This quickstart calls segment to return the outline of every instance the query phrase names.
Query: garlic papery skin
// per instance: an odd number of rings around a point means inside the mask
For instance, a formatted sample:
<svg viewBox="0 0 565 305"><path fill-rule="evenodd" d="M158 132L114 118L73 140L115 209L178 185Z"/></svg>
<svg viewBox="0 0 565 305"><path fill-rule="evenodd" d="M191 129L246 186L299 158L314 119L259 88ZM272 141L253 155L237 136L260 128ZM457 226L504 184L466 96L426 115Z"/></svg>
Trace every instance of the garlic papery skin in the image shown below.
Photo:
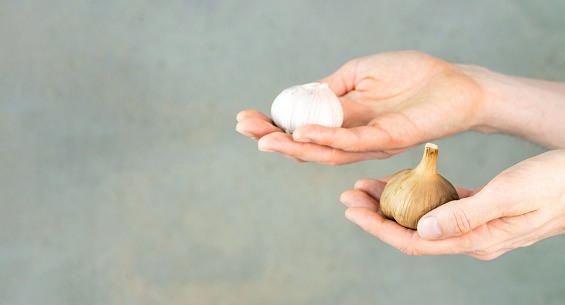
<svg viewBox="0 0 565 305"><path fill-rule="evenodd" d="M420 163L416 168L403 170L391 176L384 189L380 199L380 208L384 216L390 219L393 219L402 226L416 230L419 219L430 211L450 201L459 199L457 192L450 182L437 173L436 168L438 152L438 146L427 142L423 157Z"/></svg>
<svg viewBox="0 0 565 305"><path fill-rule="evenodd" d="M307 124L316 124L328 127L341 127L343 120L343 109L339 100L335 94L326 83L311 83L289 87L283 91L274 99L271 109L271 115L275 124L287 133L292 134L295 129Z"/></svg>

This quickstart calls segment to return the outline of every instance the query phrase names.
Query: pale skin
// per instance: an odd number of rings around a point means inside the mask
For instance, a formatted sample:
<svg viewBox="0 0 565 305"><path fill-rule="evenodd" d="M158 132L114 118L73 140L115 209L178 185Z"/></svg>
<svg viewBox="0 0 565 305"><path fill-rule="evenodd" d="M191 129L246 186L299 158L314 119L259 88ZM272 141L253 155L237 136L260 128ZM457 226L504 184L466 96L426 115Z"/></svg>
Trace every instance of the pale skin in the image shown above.
<svg viewBox="0 0 565 305"><path fill-rule="evenodd" d="M260 150L279 153L295 161L337 165L372 159L383 159L413 148L423 143L468 130L509 134L548 147L552 150L519 163L498 175L485 186L473 191L457 187L461 199L450 202L428 213L419 221L418 230L407 229L383 217L379 212L379 199L387 179L360 179L355 185L354 189L343 193L340 200L348 207L346 217L376 237L410 255L466 254L484 260L493 259L512 249L527 246L548 237L565 233L565 84L504 75L476 66L449 63L418 51L404 51L378 54L350 61L333 74L318 81L327 83L340 99L344 110L344 125L340 128L329 128L317 125L307 125L299 128L290 136L272 123L268 116L256 111L242 111L237 116L238 123L236 129L241 133L256 139Z"/></svg>

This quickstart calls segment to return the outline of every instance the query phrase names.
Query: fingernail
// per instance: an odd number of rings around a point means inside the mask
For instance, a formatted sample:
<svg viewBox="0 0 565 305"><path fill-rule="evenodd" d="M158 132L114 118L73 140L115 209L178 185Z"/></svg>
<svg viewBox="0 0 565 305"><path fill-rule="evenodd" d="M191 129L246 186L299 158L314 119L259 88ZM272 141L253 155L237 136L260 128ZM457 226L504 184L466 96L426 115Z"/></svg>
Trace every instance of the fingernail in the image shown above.
<svg viewBox="0 0 565 305"><path fill-rule="evenodd" d="M258 149L261 151L266 152L272 152L275 151L269 148L263 148L259 147Z"/></svg>
<svg viewBox="0 0 565 305"><path fill-rule="evenodd" d="M349 215L350 214L346 212L348 211L346 211L345 215L347 219L356 224L357 224L355 220Z"/></svg>
<svg viewBox="0 0 565 305"><path fill-rule="evenodd" d="M236 131L243 135L250 137L251 137L255 136L250 132L245 130L238 130L236 126Z"/></svg>
<svg viewBox="0 0 565 305"><path fill-rule="evenodd" d="M421 237L425 239L436 239L440 237L441 237L442 233L437 220L435 217L428 217L419 221L418 226L418 232Z"/></svg>
<svg viewBox="0 0 565 305"><path fill-rule="evenodd" d="M359 225L359 224L354 216L355 215L355 211L354 208L349 208L345 211L345 215L347 219L354 223L354 224Z"/></svg>
<svg viewBox="0 0 565 305"><path fill-rule="evenodd" d="M350 204L349 204L345 201L340 198L340 202L346 206L349 207L351 207Z"/></svg>
<svg viewBox="0 0 565 305"><path fill-rule="evenodd" d="M313 142L309 139L295 139L296 142L310 143Z"/></svg>
<svg viewBox="0 0 565 305"><path fill-rule="evenodd" d="M258 140L258 136L257 138L254 134L250 133L247 133L241 132L242 135L252 138L252 139L257 141Z"/></svg>

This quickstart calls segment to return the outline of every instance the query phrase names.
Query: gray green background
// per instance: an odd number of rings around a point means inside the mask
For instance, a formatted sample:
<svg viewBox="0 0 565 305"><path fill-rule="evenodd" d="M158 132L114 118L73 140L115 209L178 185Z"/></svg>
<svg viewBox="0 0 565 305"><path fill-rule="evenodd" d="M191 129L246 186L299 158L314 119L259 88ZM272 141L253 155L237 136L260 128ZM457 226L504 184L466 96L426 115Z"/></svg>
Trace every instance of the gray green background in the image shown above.
<svg viewBox="0 0 565 305"><path fill-rule="evenodd" d="M249 0L165 1L27 1L1 0L0 5L0 304L315 304L563 304L565 300L565 236L554 237L485 263L465 256L409 257L376 239L345 219L339 196L361 178L380 178L416 164L421 157L422 147L391 158L335 167L312 164L296 164L280 155L259 152L255 142L235 132L235 116L240 110L255 109L268 113L273 99L284 88L324 77L350 59L384 51L418 49L448 61L478 64L503 73L565 82L565 1L427 1L253 1ZM440 140L439 171L456 185L473 189L484 184L507 167L545 151L542 147L506 136L466 133Z"/></svg>

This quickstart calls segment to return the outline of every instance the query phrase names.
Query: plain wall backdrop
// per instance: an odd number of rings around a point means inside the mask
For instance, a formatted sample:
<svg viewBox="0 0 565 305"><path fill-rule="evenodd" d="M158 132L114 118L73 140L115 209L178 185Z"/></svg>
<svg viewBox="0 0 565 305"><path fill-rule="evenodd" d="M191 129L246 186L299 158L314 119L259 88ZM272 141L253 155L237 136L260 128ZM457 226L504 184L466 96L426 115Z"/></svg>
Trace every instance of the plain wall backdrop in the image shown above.
<svg viewBox="0 0 565 305"><path fill-rule="evenodd" d="M565 236L553 237L486 262L464 256L410 257L376 239L346 219L338 196L361 178L381 178L419 163L422 147L391 158L335 167L312 164L297 164L281 156L258 151L255 142L235 132L235 115L241 110L256 109L269 114L271 102L283 88L324 78L350 59L386 51L416 49L448 61L481 65L503 73L565 82L565 2L557 0L401 1L266 1L252 0L100 1L76 0L30 1L3 0L0 5L0 304L250 304L352 304L564 304L565 292ZM468 132L434 142L440 146L438 171L455 185L473 189L485 184L504 169L547 150L509 136Z"/></svg>

